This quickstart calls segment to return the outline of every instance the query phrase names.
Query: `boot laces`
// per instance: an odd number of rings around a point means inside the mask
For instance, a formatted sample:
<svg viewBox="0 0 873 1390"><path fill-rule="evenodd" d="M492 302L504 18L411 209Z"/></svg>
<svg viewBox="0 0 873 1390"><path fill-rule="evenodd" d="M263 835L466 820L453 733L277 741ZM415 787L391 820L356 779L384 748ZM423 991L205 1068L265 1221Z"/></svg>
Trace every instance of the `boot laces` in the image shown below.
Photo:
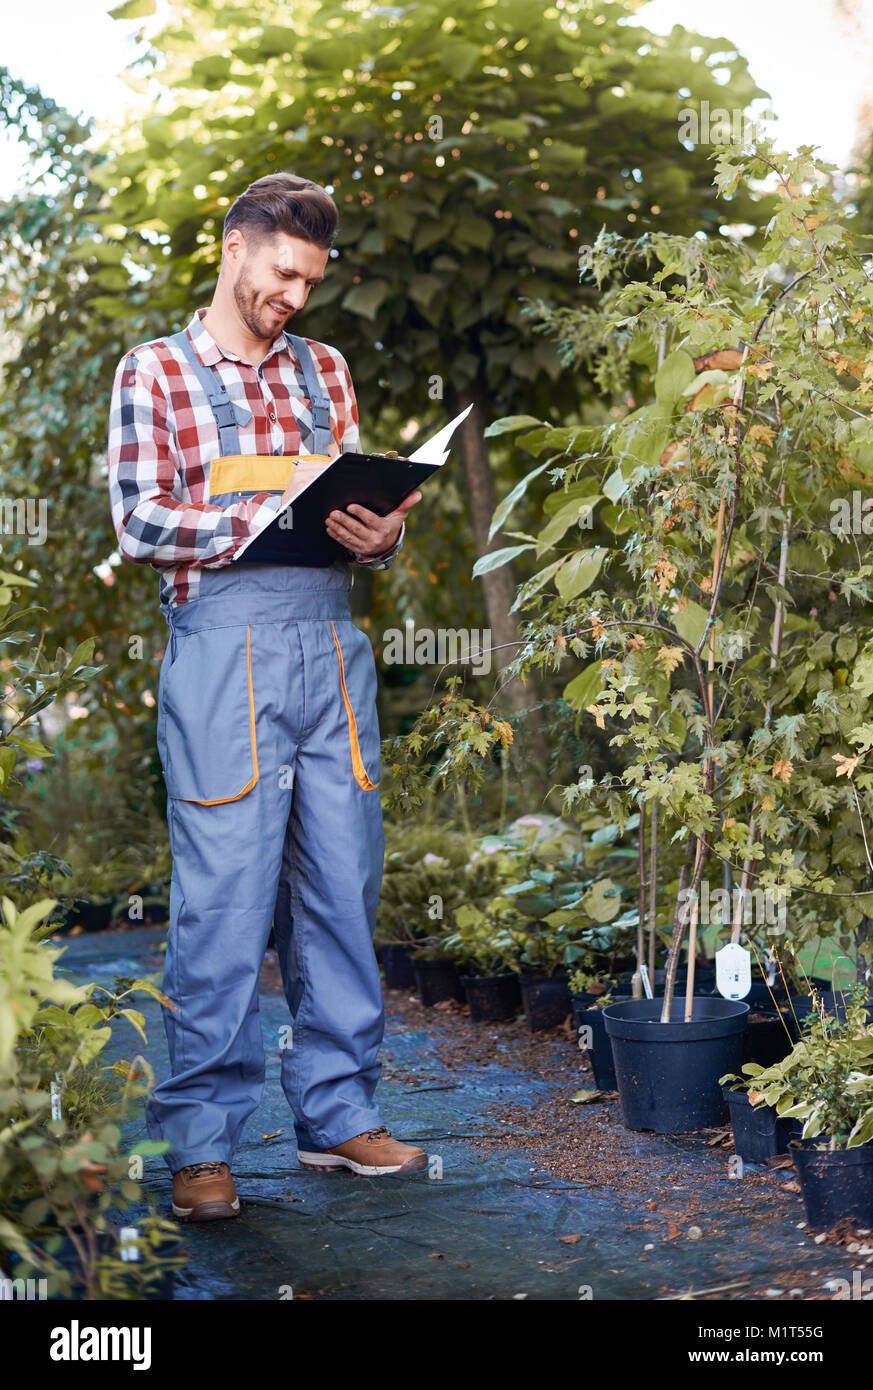
<svg viewBox="0 0 873 1390"><path fill-rule="evenodd" d="M382 1126L366 1132L367 1142L371 1143L377 1140L383 1136L389 1136L389 1132L386 1126L382 1125Z"/></svg>
<svg viewBox="0 0 873 1390"><path fill-rule="evenodd" d="M187 1176L193 1178L203 1175L216 1175L220 1173L225 1166L223 1163L215 1161L207 1161L184 1167L181 1171Z"/></svg>

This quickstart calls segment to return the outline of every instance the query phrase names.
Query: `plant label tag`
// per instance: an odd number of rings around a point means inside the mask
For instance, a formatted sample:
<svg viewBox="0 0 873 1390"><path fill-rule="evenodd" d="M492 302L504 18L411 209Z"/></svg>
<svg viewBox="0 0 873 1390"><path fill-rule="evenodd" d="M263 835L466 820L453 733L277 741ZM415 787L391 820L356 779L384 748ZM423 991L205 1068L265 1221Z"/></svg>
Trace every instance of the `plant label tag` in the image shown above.
<svg viewBox="0 0 873 1390"><path fill-rule="evenodd" d="M751 956L749 951L738 944L731 943L719 949L715 954L716 970L716 986L722 997L729 999L742 999L747 995L751 987Z"/></svg>
<svg viewBox="0 0 873 1390"><path fill-rule="evenodd" d="M52 1121L57 1121L63 1119L62 1108L62 1099L61 1086L55 1081L50 1082L50 1113Z"/></svg>
<svg viewBox="0 0 873 1390"><path fill-rule="evenodd" d="M648 999L653 999L653 991L649 976L647 964L641 964L640 969L640 975L645 997Z"/></svg>
<svg viewBox="0 0 873 1390"><path fill-rule="evenodd" d="M142 1257L139 1247L136 1243L139 1236L138 1227L121 1227L119 1231L119 1254L122 1262L140 1262Z"/></svg>

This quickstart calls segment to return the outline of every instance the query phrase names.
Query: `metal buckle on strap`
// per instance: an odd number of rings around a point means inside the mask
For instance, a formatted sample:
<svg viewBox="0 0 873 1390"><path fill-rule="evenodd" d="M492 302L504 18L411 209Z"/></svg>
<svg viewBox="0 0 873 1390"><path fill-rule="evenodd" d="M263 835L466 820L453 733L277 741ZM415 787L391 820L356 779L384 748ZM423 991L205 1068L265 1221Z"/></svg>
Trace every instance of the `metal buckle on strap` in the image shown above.
<svg viewBox="0 0 873 1390"><path fill-rule="evenodd" d="M315 430L331 430L330 400L322 398L312 398L311 407L312 425Z"/></svg>
<svg viewBox="0 0 873 1390"><path fill-rule="evenodd" d="M237 424L237 416L233 402L226 398L222 399L210 395L209 400L215 420L220 430L233 427Z"/></svg>

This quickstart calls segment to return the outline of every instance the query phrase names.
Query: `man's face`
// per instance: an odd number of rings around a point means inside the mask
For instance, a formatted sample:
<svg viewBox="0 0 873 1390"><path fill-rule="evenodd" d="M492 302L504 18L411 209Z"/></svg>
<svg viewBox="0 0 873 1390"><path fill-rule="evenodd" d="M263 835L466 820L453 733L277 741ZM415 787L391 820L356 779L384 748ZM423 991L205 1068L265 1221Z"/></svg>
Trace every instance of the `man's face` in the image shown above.
<svg viewBox="0 0 873 1390"><path fill-rule="evenodd" d="M254 337L270 343L285 326L290 317L304 306L313 286L322 280L329 251L304 240L281 232L253 247L246 247L243 233L237 230L229 234L227 250L231 252L231 263L237 269L232 288L237 311Z"/></svg>

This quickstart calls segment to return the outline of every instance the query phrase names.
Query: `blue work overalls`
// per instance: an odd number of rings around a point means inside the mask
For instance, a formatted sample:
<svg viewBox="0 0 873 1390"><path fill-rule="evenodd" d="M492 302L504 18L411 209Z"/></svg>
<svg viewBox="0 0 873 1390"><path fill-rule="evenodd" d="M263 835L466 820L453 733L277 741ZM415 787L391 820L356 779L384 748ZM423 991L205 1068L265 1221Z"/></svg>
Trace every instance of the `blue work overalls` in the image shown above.
<svg viewBox="0 0 873 1390"><path fill-rule="evenodd" d="M327 1149L382 1123L374 1098L384 1023L382 992L372 939L382 871L384 845L379 794L380 760L375 661L368 637L350 620L348 564L317 567L241 562L202 571L200 595L184 605L163 607L171 631L160 671L157 740L168 793L168 819L173 865L164 989L176 1008L164 1011L172 1074L156 1087L146 1108L149 1134L172 1144L165 1160L172 1171L203 1160L231 1161L245 1123L260 1100L266 1075L258 999L259 974L272 923L292 1025L272 1044L280 1055L282 1087L294 1115L299 1149ZM294 463L271 456L240 456L237 428L247 413L230 401L217 373L203 366L184 332L176 336L207 390L220 431L222 456L210 464L210 501L224 506L249 492L283 493ZM312 407L314 453L326 453L330 438L329 402L322 399L306 343L293 336Z"/></svg>

